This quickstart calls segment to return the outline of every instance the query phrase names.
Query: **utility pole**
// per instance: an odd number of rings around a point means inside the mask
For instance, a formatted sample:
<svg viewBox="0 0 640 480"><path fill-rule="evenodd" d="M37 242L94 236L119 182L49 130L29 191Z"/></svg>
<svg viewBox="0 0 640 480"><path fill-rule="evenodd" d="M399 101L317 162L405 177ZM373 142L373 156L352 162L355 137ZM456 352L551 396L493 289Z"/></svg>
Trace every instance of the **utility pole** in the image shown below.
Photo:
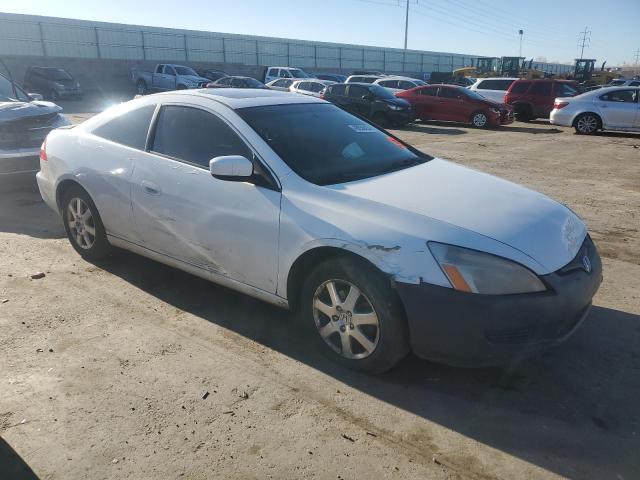
<svg viewBox="0 0 640 480"><path fill-rule="evenodd" d="M637 75L640 68L640 48L636 50L635 55L635 63L634 70Z"/></svg>
<svg viewBox="0 0 640 480"><path fill-rule="evenodd" d="M404 46L404 50L407 50L408 32L409 12L409 0L406 0L406 6L405 27Z"/></svg>
<svg viewBox="0 0 640 480"><path fill-rule="evenodd" d="M519 55L519 57L522 57L522 46L523 34L524 32L521 28L518 32L520 37Z"/></svg>
<svg viewBox="0 0 640 480"><path fill-rule="evenodd" d="M584 51L585 46L590 46L590 37L591 31L588 30L588 26L587 28L586 26L584 31L580 32L581 38L579 42L578 46L581 47L581 52L580 59L584 58L583 57Z"/></svg>

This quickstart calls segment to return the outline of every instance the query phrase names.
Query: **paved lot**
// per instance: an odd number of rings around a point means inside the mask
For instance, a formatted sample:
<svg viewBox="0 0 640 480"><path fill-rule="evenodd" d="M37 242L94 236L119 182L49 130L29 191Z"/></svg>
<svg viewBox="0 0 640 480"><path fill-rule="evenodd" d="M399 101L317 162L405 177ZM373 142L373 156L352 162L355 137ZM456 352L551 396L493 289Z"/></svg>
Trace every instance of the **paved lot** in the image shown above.
<svg viewBox="0 0 640 480"><path fill-rule="evenodd" d="M0 357L0 473L22 471L22 478L311 478L344 479L377 478L551 478L636 479L640 470L640 153L640 136L610 134L587 138L539 122L484 132L457 125L418 124L397 134L427 152L525 184L567 204L586 220L604 258L605 279L585 326L563 346L508 372L449 368L410 357L393 371L377 378L349 372L326 361L311 348L288 313L156 263L122 252L95 266L77 256L64 237L60 221L31 191L0 194L0 302ZM45 271L46 277L32 281L31 273Z"/></svg>

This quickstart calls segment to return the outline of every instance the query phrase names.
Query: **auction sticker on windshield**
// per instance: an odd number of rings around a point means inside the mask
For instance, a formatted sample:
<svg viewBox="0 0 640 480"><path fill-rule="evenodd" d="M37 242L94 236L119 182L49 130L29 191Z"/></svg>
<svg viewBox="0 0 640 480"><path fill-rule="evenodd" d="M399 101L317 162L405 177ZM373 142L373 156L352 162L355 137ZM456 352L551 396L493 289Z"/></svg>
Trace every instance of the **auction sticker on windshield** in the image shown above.
<svg viewBox="0 0 640 480"><path fill-rule="evenodd" d="M368 133L377 132L378 130L374 127L370 125L364 124L355 124L357 125L350 124L349 127L358 133Z"/></svg>

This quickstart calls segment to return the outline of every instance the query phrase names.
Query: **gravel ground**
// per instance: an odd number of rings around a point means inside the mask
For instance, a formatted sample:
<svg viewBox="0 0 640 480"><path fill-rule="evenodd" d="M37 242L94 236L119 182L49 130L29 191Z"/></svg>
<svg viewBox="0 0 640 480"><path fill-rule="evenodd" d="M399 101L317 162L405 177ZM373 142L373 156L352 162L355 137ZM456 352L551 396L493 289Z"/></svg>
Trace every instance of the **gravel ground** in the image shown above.
<svg viewBox="0 0 640 480"><path fill-rule="evenodd" d="M97 265L83 261L67 243L59 218L42 203L37 193L23 190L0 194L0 346L0 456L0 478L87 479L120 478L316 478L329 479L398 478L474 479L551 478L633 479L640 470L640 184L640 136L609 134L585 138L540 122L484 131L458 125L418 124L396 133L424 151L530 186L564 202L586 220L604 259L605 279L585 326L564 345L507 371L450 368L411 357L386 375L371 377L347 371L328 362L311 347L289 313L124 251ZM76 104L74 121L87 118ZM35 272L44 272L44 278L31 279Z"/></svg>

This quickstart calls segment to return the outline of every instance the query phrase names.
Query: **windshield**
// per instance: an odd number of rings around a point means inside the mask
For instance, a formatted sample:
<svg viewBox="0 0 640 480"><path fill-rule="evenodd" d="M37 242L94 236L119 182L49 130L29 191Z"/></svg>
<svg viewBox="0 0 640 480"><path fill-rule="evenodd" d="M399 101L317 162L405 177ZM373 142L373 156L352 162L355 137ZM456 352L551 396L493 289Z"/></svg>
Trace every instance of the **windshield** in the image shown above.
<svg viewBox="0 0 640 480"><path fill-rule="evenodd" d="M177 74L179 75L198 76L198 74L191 68L190 67L176 66L175 69Z"/></svg>
<svg viewBox="0 0 640 480"><path fill-rule="evenodd" d="M47 68L46 70L45 68L47 78L51 80L71 80L72 78L67 72L61 69L55 68Z"/></svg>
<svg viewBox="0 0 640 480"><path fill-rule="evenodd" d="M298 69L291 69L289 71L294 78L313 78L311 77L303 71Z"/></svg>
<svg viewBox="0 0 640 480"><path fill-rule="evenodd" d="M371 91L369 92L371 92L381 99L396 99L397 97L391 92L387 89L379 85L375 84L372 85L366 87Z"/></svg>
<svg viewBox="0 0 640 480"><path fill-rule="evenodd" d="M0 76L0 102L7 102L24 101L28 102L31 100L25 92L21 88L16 85L12 84L8 79L1 75Z"/></svg>
<svg viewBox="0 0 640 480"><path fill-rule="evenodd" d="M417 86L423 86L428 85L427 83L421 80L412 80L413 83Z"/></svg>
<svg viewBox="0 0 640 480"><path fill-rule="evenodd" d="M319 185L337 184L375 176L410 167L428 161L431 157L421 153L399 141L385 132L331 104L300 104L254 107L236 110L238 114L256 131L287 164L294 171L309 182Z"/></svg>

